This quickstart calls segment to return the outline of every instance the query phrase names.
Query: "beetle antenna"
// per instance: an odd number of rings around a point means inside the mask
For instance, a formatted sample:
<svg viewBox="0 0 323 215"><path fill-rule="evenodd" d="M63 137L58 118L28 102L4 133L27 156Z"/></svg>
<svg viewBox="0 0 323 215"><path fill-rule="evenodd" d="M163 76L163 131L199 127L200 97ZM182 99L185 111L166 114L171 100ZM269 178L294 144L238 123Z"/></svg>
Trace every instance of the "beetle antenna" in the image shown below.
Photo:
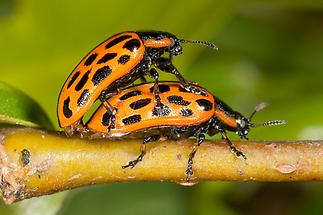
<svg viewBox="0 0 323 215"><path fill-rule="evenodd" d="M249 124L250 127L254 127L269 126L273 126L278 125L287 124L287 121L283 120L272 120L274 121L269 121L264 123L254 124Z"/></svg>
<svg viewBox="0 0 323 215"><path fill-rule="evenodd" d="M250 127L254 127L269 126L279 125L283 124L287 124L288 123L284 120L272 120L274 121L270 121L263 123L256 124L252 124L250 123L249 125ZM268 103L264 102L260 103L254 108L254 111L253 111L248 119L250 120L248 121L251 122L252 117L258 112L262 110L268 106Z"/></svg>
<svg viewBox="0 0 323 215"><path fill-rule="evenodd" d="M262 110L268 106L268 103L264 102L259 103L257 106L255 106L254 110L251 114L248 119L249 119L250 122L251 120L255 114L256 113Z"/></svg>
<svg viewBox="0 0 323 215"><path fill-rule="evenodd" d="M182 43L194 43L204 45L212 49L218 50L217 46L214 44L210 42L206 41L194 40L190 40L180 39L179 42Z"/></svg>

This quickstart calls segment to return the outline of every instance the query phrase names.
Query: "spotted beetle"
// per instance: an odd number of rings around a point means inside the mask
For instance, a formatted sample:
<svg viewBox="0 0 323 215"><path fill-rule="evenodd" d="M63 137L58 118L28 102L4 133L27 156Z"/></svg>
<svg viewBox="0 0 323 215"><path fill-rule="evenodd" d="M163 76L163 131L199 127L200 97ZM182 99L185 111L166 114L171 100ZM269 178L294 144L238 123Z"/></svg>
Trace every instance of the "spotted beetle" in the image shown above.
<svg viewBox="0 0 323 215"><path fill-rule="evenodd" d="M159 75L155 68L150 68L153 66L161 70L175 75L179 82L188 92L202 93L186 81L172 63L172 57L182 53L182 49L181 44L186 42L202 44L212 48L216 49L215 45L209 42L203 41L178 39L175 35L165 32L155 31L129 32L131 31L117 34L109 38L91 51L74 69L64 84L59 95L57 111L58 119L60 127L64 128L67 135L72 135L75 130L82 132L83 127L82 118L96 100L99 99L103 102L106 109L111 115L115 115L115 108L105 99L112 95L117 94L119 89L123 88L132 83L139 78L146 83L144 75L150 75L155 81L154 93L155 97L156 105L159 106L158 88L158 81ZM114 117L110 117L111 123L109 124L113 127ZM169 57L163 57L163 53L169 53Z"/></svg>
<svg viewBox="0 0 323 215"><path fill-rule="evenodd" d="M189 156L186 174L188 181L193 172L193 159L198 148L203 142L206 134L213 136L217 133L220 133L222 138L228 145L233 153L238 157L247 158L244 154L234 146L226 135L226 131L231 131L235 132L242 138L247 139L247 135L251 127L277 125L286 123L282 120L275 120L260 124L252 124L251 120L256 112L264 108L264 104L258 105L248 119L241 114L233 110L227 105L204 88L195 85L195 87L205 92L205 94L196 94L186 91L179 82L159 82L160 95L159 93L162 108L154 107L153 83L148 83L128 88L118 95L110 98L109 103L117 108L115 127L108 131L111 115L103 106L99 107L92 117L86 125L89 130L95 133L96 136L111 138L143 138L140 155L135 160L131 161L122 168L133 167L142 160L146 152L146 144L152 141L156 141L163 137L171 139L181 139L196 136L197 142Z"/></svg>

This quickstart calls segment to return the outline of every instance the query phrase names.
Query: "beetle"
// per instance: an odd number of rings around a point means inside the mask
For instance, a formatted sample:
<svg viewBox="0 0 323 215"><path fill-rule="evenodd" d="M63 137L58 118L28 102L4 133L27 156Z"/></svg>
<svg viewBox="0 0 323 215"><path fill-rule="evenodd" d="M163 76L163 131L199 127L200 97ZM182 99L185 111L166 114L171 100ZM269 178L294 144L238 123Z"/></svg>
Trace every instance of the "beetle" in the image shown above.
<svg viewBox="0 0 323 215"><path fill-rule="evenodd" d="M187 81L183 77L172 63L172 57L182 53L181 43L196 43L205 45L216 50L216 45L206 41L190 40L179 39L171 33L158 31L129 31L114 35L103 42L87 54L74 69L65 82L61 90L58 101L57 110L58 119L60 127L64 128L67 135L72 135L74 131L78 131L82 133L83 125L82 118L96 100L99 99L103 102L105 107L111 115L115 115L115 108L105 100L112 95L116 94L123 88L129 85L139 78L146 83L145 75L150 75L155 81L154 93L155 97L156 105L159 106L158 88L158 80L159 76L156 68L169 73L174 74L182 86L188 91L199 94L200 92ZM114 117L110 117L111 122L109 126L113 127ZM168 58L163 56L164 53L170 53Z"/></svg>
<svg viewBox="0 0 323 215"><path fill-rule="evenodd" d="M275 120L260 124L252 124L251 120L255 113L266 106L262 103L257 106L253 112L248 118L235 111L222 101L204 88L195 85L195 87L205 92L205 94L196 94L186 91L179 82L160 82L159 85L162 108L158 108L154 106L153 83L148 83L128 88L118 95L110 98L108 102L117 108L115 126L110 131L108 130L110 114L103 106L99 107L87 124L86 127L97 136L108 138L143 138L143 142L140 149L141 153L136 159L131 161L122 168L133 167L142 160L146 152L146 144L150 142L159 140L162 136L171 139L180 139L192 137L196 137L197 141L192 151L189 156L186 174L188 181L193 172L193 159L199 147L205 139L205 133L212 136L219 132L221 137L229 146L231 151L238 157L247 158L244 153L235 147L227 136L226 131L231 131L235 132L242 138L247 139L247 135L252 127L284 124L285 120Z"/></svg>

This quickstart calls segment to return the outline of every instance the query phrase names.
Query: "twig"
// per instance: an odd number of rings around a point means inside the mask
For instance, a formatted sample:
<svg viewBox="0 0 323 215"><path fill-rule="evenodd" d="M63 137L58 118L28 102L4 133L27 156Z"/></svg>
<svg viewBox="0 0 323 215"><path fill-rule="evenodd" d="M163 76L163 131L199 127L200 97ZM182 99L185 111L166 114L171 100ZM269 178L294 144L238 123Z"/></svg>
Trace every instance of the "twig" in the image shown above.
<svg viewBox="0 0 323 215"><path fill-rule="evenodd" d="M93 141L77 138L68 138L58 133L32 129L15 129L4 129L0 133L0 187L4 201L8 204L31 197L39 196L86 185L112 182L164 180L171 180L185 185L185 171L187 164L188 156L192 149L195 140L169 141L163 141L152 143L147 146L147 153L142 161L134 169L124 169L120 167L138 156L141 140L124 140L120 141L102 140ZM226 144L221 141L205 141L198 150L193 164L194 174L191 179L191 184L203 180L242 180L265 181L290 181L323 180L323 141L237 141L233 143L247 155L247 160L239 159L231 153Z"/></svg>

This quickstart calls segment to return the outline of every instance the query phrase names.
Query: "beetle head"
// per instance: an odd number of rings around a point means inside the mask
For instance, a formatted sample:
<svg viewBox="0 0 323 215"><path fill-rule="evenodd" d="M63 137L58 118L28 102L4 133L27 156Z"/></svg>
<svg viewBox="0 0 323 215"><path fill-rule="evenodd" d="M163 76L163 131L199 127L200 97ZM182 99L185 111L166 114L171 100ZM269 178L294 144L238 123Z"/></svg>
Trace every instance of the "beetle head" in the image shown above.
<svg viewBox="0 0 323 215"><path fill-rule="evenodd" d="M244 139L248 139L247 136L247 135L252 127L269 126L285 124L288 123L284 120L277 120L269 121L264 123L254 124L250 122L255 114L256 113L265 108L268 105L265 103L261 103L257 105L252 113L249 118L247 118L241 115L237 115L236 120L237 126L238 124L238 130L237 128L236 132L240 137Z"/></svg>

